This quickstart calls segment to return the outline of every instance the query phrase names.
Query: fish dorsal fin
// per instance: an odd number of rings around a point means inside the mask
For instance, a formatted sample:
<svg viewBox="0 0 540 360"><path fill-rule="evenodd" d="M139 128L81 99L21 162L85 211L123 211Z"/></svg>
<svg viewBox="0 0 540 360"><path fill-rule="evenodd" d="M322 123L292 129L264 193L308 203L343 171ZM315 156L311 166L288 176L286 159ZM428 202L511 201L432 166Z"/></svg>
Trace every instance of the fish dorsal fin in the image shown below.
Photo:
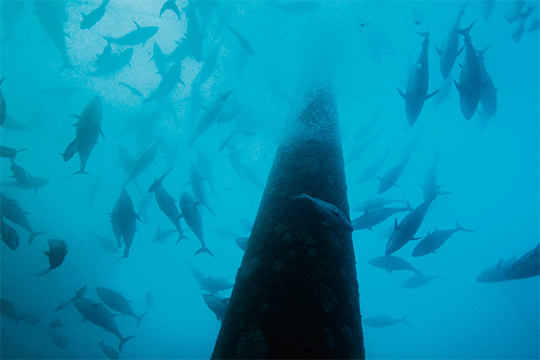
<svg viewBox="0 0 540 360"><path fill-rule="evenodd" d="M137 28L137 29L141 29L141 26L135 21L133 21Z"/></svg>
<svg viewBox="0 0 540 360"><path fill-rule="evenodd" d="M499 269L500 269L502 265L503 259L501 259L497 265L496 268Z"/></svg>
<svg viewBox="0 0 540 360"><path fill-rule="evenodd" d="M394 231L398 230L399 226L398 227L397 217L395 218L394 227Z"/></svg>

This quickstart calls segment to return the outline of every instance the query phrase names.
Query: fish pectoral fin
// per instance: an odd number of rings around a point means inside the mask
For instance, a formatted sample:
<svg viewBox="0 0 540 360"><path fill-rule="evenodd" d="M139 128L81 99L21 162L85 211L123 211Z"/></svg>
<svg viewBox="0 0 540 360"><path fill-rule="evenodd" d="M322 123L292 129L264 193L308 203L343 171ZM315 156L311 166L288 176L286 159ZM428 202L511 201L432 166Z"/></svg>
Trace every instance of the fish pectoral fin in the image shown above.
<svg viewBox="0 0 540 360"><path fill-rule="evenodd" d="M412 241L423 239L422 238L422 237L414 237L409 240Z"/></svg>
<svg viewBox="0 0 540 360"><path fill-rule="evenodd" d="M439 89L436 90L430 94L427 95L425 99L426 100L430 99L432 97L436 94L438 93Z"/></svg>
<svg viewBox="0 0 540 360"><path fill-rule="evenodd" d="M462 90L460 89L462 89L460 85L458 84L456 80L454 80L454 83L459 93L460 91L460 94Z"/></svg>
<svg viewBox="0 0 540 360"><path fill-rule="evenodd" d="M141 27L136 21L133 21L137 28L138 29L142 28Z"/></svg>
<svg viewBox="0 0 540 360"><path fill-rule="evenodd" d="M407 101L407 97L405 93L403 93L398 87L397 89L402 98Z"/></svg>

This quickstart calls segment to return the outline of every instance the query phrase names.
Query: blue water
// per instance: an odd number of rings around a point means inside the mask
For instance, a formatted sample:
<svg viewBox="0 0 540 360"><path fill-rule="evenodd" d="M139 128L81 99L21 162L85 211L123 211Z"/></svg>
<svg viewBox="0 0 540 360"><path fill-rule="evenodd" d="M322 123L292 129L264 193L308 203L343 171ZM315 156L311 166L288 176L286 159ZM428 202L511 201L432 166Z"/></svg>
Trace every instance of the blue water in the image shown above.
<svg viewBox="0 0 540 360"><path fill-rule="evenodd" d="M520 41L515 39L519 22L508 23L515 2L497 1L488 22L483 15L483 2L469 2L460 24L463 28L476 21L470 33L475 49L485 49L485 66L497 89L498 105L496 116L486 121L477 113L467 122L460 111L459 95L453 83L445 101L435 110L436 97L426 101L416 124L410 128L405 117L405 103L396 89L405 90L410 70L420 53L422 37L415 33L429 31L429 93L443 86L435 44L441 47L463 3L457 2L360 1L318 2L319 8L302 15L289 13L268 2L219 2L201 31L203 59L199 64L189 53L182 61L181 81L164 99L175 115L164 109L153 130L169 145L180 145L174 168L162 185L177 201L184 190L192 193L188 172L200 149L211 161L216 192L207 195L217 217L200 205L206 242L216 259L204 254L193 256L201 245L181 219L187 238L176 245L176 234L163 244L151 242L157 228L174 229L152 198L142 217L128 258L113 265L122 255L104 251L93 232L114 240L109 217L127 175L118 164L117 147L122 144L136 160L146 148L137 146L136 131L121 136L125 124L144 111L149 113L163 106L156 102L145 103L119 82L130 84L148 97L162 80L152 59L154 42L168 55L188 36L185 11L178 18L170 9L159 17L163 1L111 0L102 19L87 31L78 28L82 18L101 3L66 1L64 29L67 56L74 69L61 69L63 59L34 12L34 2L24 1L20 13L11 1L2 1L1 86L9 114L1 133L1 145L26 150L18 154L15 162L34 176L44 177L51 182L37 191L2 186L2 193L16 200L28 214L33 230L47 232L28 244L27 231L15 225L22 243L14 251L1 244L1 298L11 301L19 312L39 316L36 326L1 317L1 357L34 359L105 358L98 342L117 348L118 338L83 319L73 304L56 313L53 309L75 296L75 291L87 285L86 298L98 302L95 287L109 287L126 297L137 315L149 311L137 328L135 319L121 315L114 317L122 336L137 336L125 344L121 359L201 359L210 357L221 324L207 306L188 265L233 281L243 254L233 238L249 235L249 223L253 221L264 189L236 175L227 150L217 153L220 144L235 128L255 136L235 135L233 139L242 164L253 170L263 185L288 122L301 107L304 93L315 80L330 85L338 106L344 158L356 144L379 135L360 158L346 165L350 208L376 195L378 180L354 183L365 167L389 154L379 176L399 162L403 152L417 139L411 159L389 197L408 200L414 208L423 201L421 185L435 155L441 154L437 167L439 187L450 194L438 197L430 208L416 236L425 236L429 230L454 228L456 221L475 233L456 232L435 254L412 259L413 242L396 253L427 274L440 274L445 281L437 279L418 289L403 289L399 285L413 273L397 272L389 274L368 264L369 259L383 255L394 217L373 229L353 232L362 316L386 315L407 319L410 328L403 322L381 329L364 326L366 356L375 359L539 359L539 277L498 283L478 283L475 277L501 260L523 255L539 243L539 30L528 30L538 19L538 2L526 2L533 8ZM103 102L102 128L104 135L91 153L86 169L89 174L65 178L80 169L78 155L66 163L59 155L75 137L75 118L96 94ZM229 122L213 126L188 148L187 143L193 132L191 98L197 73L216 43L219 47L217 64L209 79L199 86L202 101L194 118L197 122L221 94L234 90L222 111L239 113ZM107 43L103 36L120 37L135 29L134 20L141 26L158 26L160 30L143 45L134 45L130 65L112 74L93 76L94 62ZM155 163L126 187L139 213L139 205L152 181L169 169L161 148ZM49 265L44 253L49 238L63 239L70 249L63 263L46 276L35 276ZM63 349L54 344L48 324L59 316L66 325L58 330L70 343ZM255 55L249 55L220 19L249 39ZM68 85L78 90L66 98L48 95L46 91ZM358 129L379 114L367 137L356 141ZM1 158L1 182L11 181L10 160ZM102 180L90 207L89 189L99 175ZM149 290L156 297L150 309L144 299ZM112 44L114 53L131 47ZM455 64L452 78L459 79L460 68ZM221 236L219 230L227 229L233 234ZM24 127L9 131L9 123ZM188 2L176 2L181 11ZM465 50L456 63L463 63ZM204 23L199 10L199 27ZM353 219L362 213L350 212ZM231 290L220 293L227 298Z"/></svg>

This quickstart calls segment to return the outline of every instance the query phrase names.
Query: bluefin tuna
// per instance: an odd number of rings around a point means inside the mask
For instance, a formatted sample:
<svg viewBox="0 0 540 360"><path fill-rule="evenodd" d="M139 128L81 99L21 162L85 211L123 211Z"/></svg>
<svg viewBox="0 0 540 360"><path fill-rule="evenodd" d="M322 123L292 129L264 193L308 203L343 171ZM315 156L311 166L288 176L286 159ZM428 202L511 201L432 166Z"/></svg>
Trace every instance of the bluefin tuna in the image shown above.
<svg viewBox="0 0 540 360"><path fill-rule="evenodd" d="M406 315L401 319L392 318L387 315L376 315L378 316L370 317L362 317L362 324L370 327L381 328L388 327L400 322L404 322L406 325L411 326L407 323L406 319Z"/></svg>
<svg viewBox="0 0 540 360"><path fill-rule="evenodd" d="M538 276L540 272L540 261L539 244L534 249L528 252L518 259L508 270L506 275L508 279L522 279L531 277Z"/></svg>
<svg viewBox="0 0 540 360"><path fill-rule="evenodd" d="M123 189L119 198L118 198L110 215L110 219L113 231L119 248L124 241L124 253L121 259L129 257L129 253L135 236L137 221L140 220L139 216L135 213L133 203L131 198L125 189Z"/></svg>
<svg viewBox="0 0 540 360"><path fill-rule="evenodd" d="M194 254L196 255L200 253L206 253L213 257L214 257L213 253L206 247L203 230L202 218L197 208L198 203L195 203L191 195L187 192L183 191L179 202L180 208L184 219L189 227L197 237L201 244L201 248Z"/></svg>
<svg viewBox="0 0 540 360"><path fill-rule="evenodd" d="M87 15L82 13L81 14L81 15L83 19L80 24L80 29L85 30L85 29L89 29L102 19L106 11L106 8L109 2L109 0L103 0L101 5L97 8L93 10L88 14Z"/></svg>
<svg viewBox="0 0 540 360"><path fill-rule="evenodd" d="M139 159L135 162L131 171L123 186L126 186L149 168L155 161L159 148L158 144L154 144L141 155Z"/></svg>
<svg viewBox="0 0 540 360"><path fill-rule="evenodd" d="M49 267L36 275L40 276L45 275L49 273L54 269L60 266L63 262L65 258L69 251L68 247L65 241L57 239L48 239L49 250L44 252L44 255L48 257Z"/></svg>
<svg viewBox="0 0 540 360"><path fill-rule="evenodd" d="M96 288L96 292L103 303L113 310L117 311L124 315L126 315L135 318L137 321L137 326L139 326L140 322L147 312L139 316L136 315L130 305L130 301L126 300L121 294L113 290L107 288L101 287Z"/></svg>
<svg viewBox="0 0 540 360"><path fill-rule="evenodd" d="M372 227L377 225L381 223L393 215L400 212L409 211L409 212L413 210L408 203L406 207L396 208L380 208L371 210L369 209L364 212L364 214L357 218L352 221L351 224L354 230L360 230L367 229L373 231Z"/></svg>
<svg viewBox="0 0 540 360"><path fill-rule="evenodd" d="M457 221L456 224L456 229L438 230L437 229L433 232L428 232L427 236L425 237L417 244L412 253L412 256L415 257L423 256L431 253L435 253L453 234L460 231L468 232L472 232L474 231L463 228Z"/></svg>
<svg viewBox="0 0 540 360"><path fill-rule="evenodd" d="M411 271L417 274L421 272L418 270L408 262L402 258L390 255L385 255L387 256L382 256L376 257L368 261L368 264L385 270L389 273L392 273L394 271L400 271L402 270Z"/></svg>
<svg viewBox="0 0 540 360"><path fill-rule="evenodd" d="M2 241L12 250L14 250L18 247L19 243L19 238L17 232L12 227L5 223L2 216L0 216L0 231L2 239Z"/></svg>
<svg viewBox="0 0 540 360"><path fill-rule="evenodd" d="M439 279L443 280L439 273L439 275L428 275L420 273L417 273L412 276L401 283L400 287L403 288L409 289L422 287L423 286L431 281L435 279Z"/></svg>
<svg viewBox="0 0 540 360"><path fill-rule="evenodd" d="M315 198L304 193L300 195L291 197L294 199L306 199L310 201L324 218L323 224L329 226L335 227L337 229L344 231L351 232L354 230L352 226L350 221L341 209L332 204L317 198Z"/></svg>
<svg viewBox="0 0 540 360"><path fill-rule="evenodd" d="M200 201L202 204L212 215L216 216L216 214L209 202L203 178L199 170L195 165L191 164L190 169L190 175L189 173L190 183L194 194L198 201Z"/></svg>
<svg viewBox="0 0 540 360"><path fill-rule="evenodd" d="M229 298L225 298L221 296L212 294L203 294L203 298L206 304L209 308L215 314L218 321L222 321L225 315L229 302Z"/></svg>
<svg viewBox="0 0 540 360"><path fill-rule="evenodd" d="M1 213L2 217L9 220L27 230L30 234L28 241L30 245L34 238L39 235L45 232L34 232L26 216L28 213L23 210L18 204L17 201L8 197L2 193L0 196L0 205Z"/></svg>
<svg viewBox="0 0 540 360"><path fill-rule="evenodd" d="M248 54L254 55L254 53L252 47L251 47L249 39L248 39L241 35L238 31L234 29L230 26L226 24L224 24L237 39L241 46L241 47L245 49Z"/></svg>
<svg viewBox="0 0 540 360"><path fill-rule="evenodd" d="M133 21L137 28L137 29L119 38L108 37L104 37L108 42L113 43L120 45L132 46L133 45L142 44L143 47L147 40L154 36L158 31L160 27L153 26L141 27L137 22Z"/></svg>
<svg viewBox="0 0 540 360"><path fill-rule="evenodd" d="M440 58L440 71L443 79L447 79L451 73L455 63L456 59L463 50L463 48L458 50L459 44L459 28L461 20L464 15L465 11L465 4L460 10L454 23L443 44L442 48L438 48L436 45L436 50Z"/></svg>
<svg viewBox="0 0 540 360"><path fill-rule="evenodd" d="M199 63L202 59L202 41L203 37L200 30L199 23L195 7L195 2L192 0L188 0L187 21L187 40L190 46L191 52L194 59Z"/></svg>
<svg viewBox="0 0 540 360"><path fill-rule="evenodd" d="M222 112L228 98L232 94L232 90L225 93L218 97L210 107L206 111L198 122L193 134L188 142L188 147L191 147L197 138L198 138L204 133L215 123Z"/></svg>
<svg viewBox="0 0 540 360"><path fill-rule="evenodd" d="M182 81L181 76L182 65L179 61L178 63L176 63L164 74L158 87L149 97L144 100L145 103L151 101L167 96L176 86L178 82L185 86L184 82Z"/></svg>
<svg viewBox="0 0 540 360"><path fill-rule="evenodd" d="M380 180L377 192L379 195L387 191L394 186L397 186L397 182L401 176L403 172L411 157L411 155L408 155L400 162L387 171L383 177L378 180Z"/></svg>

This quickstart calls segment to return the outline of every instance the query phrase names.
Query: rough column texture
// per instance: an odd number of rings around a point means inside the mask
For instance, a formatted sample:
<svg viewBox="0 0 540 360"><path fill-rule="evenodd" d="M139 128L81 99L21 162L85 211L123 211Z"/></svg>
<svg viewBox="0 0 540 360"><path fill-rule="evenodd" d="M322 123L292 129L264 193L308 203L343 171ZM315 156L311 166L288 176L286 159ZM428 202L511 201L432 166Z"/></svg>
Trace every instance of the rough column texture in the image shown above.
<svg viewBox="0 0 540 360"><path fill-rule="evenodd" d="M345 213L349 214L343 159L339 135L337 110L331 92L320 87L308 94L305 108L301 111L292 125L293 129L278 149L242 263L238 271L230 302L212 355L212 359L365 359L359 302L359 295L351 233L345 232L322 224L323 218L310 201L291 197L304 193L336 205Z"/></svg>

